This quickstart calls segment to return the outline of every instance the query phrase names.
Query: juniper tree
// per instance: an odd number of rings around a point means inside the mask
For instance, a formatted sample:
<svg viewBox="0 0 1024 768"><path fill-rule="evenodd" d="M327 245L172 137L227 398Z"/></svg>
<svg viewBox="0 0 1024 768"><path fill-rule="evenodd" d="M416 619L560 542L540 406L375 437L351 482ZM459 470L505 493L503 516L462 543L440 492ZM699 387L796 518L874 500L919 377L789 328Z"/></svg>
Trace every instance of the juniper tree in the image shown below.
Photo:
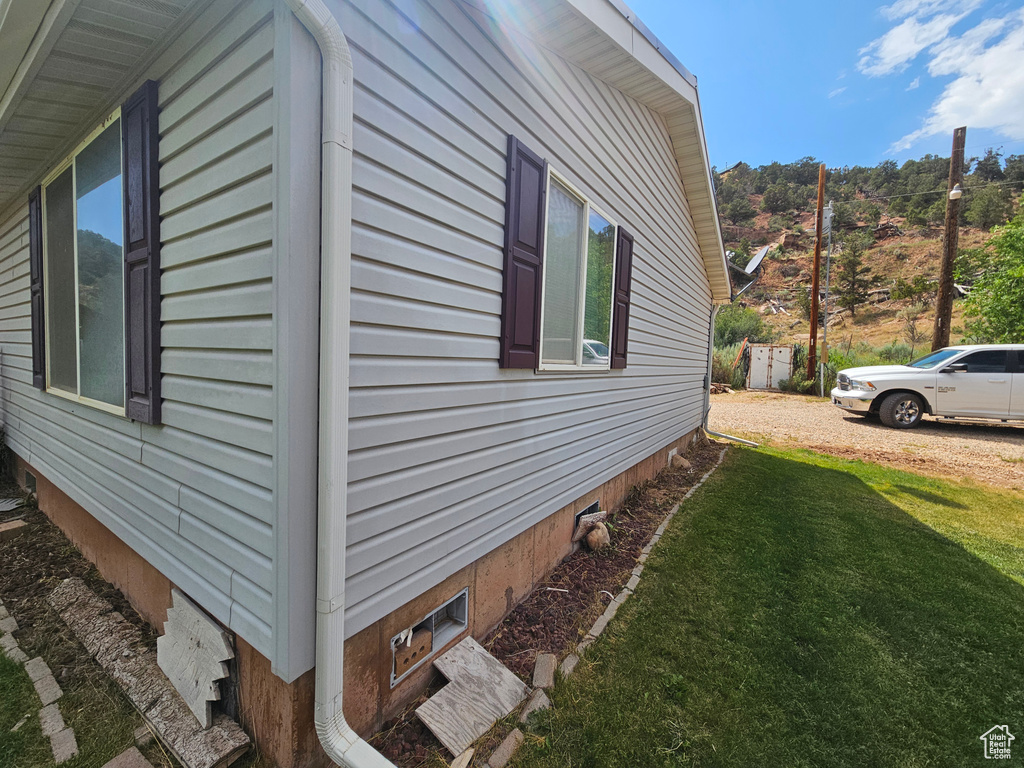
<svg viewBox="0 0 1024 768"><path fill-rule="evenodd" d="M857 307L868 299L868 291L874 280L869 268L863 265L863 257L871 238L862 234L849 234L840 241L840 251L837 257L836 301L838 305L847 309L855 316Z"/></svg>

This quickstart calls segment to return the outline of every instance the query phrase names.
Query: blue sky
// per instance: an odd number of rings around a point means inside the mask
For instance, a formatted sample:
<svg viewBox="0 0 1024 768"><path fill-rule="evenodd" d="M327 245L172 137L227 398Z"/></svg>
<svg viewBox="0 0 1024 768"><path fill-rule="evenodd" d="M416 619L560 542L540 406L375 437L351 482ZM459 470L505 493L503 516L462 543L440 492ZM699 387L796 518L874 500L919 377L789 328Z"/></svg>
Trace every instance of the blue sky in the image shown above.
<svg viewBox="0 0 1024 768"><path fill-rule="evenodd" d="M682 2L678 0L626 0L644 22L697 77L711 162L721 169L741 160L755 166L775 161L788 162L810 155L830 165L875 165L889 158L901 162L930 153L949 156L954 127L967 124L967 156L981 156L987 147L1002 147L1004 154L1024 154L1024 3L993 0L895 0L889 3L867 2Z"/></svg>

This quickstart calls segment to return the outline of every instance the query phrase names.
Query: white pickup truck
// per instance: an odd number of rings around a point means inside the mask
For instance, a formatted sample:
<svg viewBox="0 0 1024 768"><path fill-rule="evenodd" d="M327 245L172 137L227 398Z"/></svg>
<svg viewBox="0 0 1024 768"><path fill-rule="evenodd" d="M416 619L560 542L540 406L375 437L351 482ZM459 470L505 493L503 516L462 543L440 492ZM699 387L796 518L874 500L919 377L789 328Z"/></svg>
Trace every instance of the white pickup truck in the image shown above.
<svg viewBox="0 0 1024 768"><path fill-rule="evenodd" d="M1024 344L1016 345L966 345L944 348L905 365L873 366L841 370L837 377L837 387L831 391L832 403L843 410L862 415L877 415L887 426L903 429L917 426L925 413L950 418L1024 420Z"/></svg>

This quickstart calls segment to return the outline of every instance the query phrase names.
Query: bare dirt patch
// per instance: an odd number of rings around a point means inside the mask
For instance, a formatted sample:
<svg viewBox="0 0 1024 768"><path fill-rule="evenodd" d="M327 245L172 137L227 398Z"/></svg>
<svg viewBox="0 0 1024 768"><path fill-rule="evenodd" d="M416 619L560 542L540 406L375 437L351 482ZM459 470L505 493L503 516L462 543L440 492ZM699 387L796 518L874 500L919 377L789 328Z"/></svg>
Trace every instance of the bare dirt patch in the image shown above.
<svg viewBox="0 0 1024 768"><path fill-rule="evenodd" d="M1024 490L1024 423L972 422L927 418L919 427L909 430L888 429L876 418L855 416L843 412L826 400L798 395L747 391L711 396L710 429L771 444L803 447L845 458L865 460L946 478L965 478L1005 488Z"/></svg>

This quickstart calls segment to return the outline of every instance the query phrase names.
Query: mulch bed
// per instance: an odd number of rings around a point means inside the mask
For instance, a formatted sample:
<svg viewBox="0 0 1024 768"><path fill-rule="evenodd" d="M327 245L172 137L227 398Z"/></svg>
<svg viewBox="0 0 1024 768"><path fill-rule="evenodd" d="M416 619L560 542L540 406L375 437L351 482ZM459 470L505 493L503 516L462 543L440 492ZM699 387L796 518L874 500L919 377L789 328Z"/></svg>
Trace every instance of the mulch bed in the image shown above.
<svg viewBox="0 0 1024 768"><path fill-rule="evenodd" d="M722 445L707 440L691 448L685 457L691 464L690 468L666 468L654 480L634 487L620 509L611 516L611 547L592 553L583 546L568 557L484 639L483 645L519 677L529 684L537 654L549 652L561 658L580 641L611 600L626 584L641 552L668 512L683 496L718 460ZM400 768L447 765L448 752L414 714L414 710L444 684L439 679L436 684L372 739L371 743ZM480 766L504 734L493 734L489 740L495 743L481 746L472 764Z"/></svg>
<svg viewBox="0 0 1024 768"><path fill-rule="evenodd" d="M118 590L103 579L93 565L86 560L55 525L34 505L9 513L0 513L0 520L22 517L28 525L27 531L15 539L0 543L0 596L18 621L19 629L14 635L28 656L42 655L46 657L62 685L83 666L96 666L86 652L69 632L66 626L47 601L50 594L65 578L80 577L95 593L109 602L129 621L140 628L147 642L155 643L156 635L152 627L142 619ZM0 486L0 497L25 495L8 480ZM65 673L61 680L60 666Z"/></svg>

